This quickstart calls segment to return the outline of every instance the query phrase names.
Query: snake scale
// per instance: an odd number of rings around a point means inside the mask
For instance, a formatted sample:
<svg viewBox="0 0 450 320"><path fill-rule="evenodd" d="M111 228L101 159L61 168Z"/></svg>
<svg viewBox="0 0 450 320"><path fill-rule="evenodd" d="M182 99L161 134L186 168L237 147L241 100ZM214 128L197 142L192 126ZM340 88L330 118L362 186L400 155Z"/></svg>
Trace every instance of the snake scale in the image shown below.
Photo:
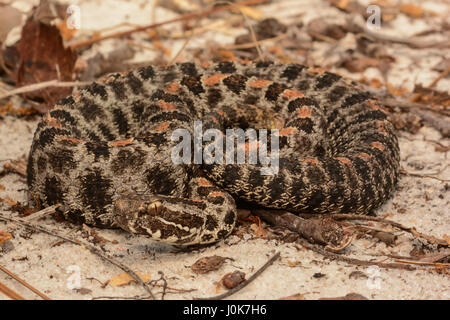
<svg viewBox="0 0 450 320"><path fill-rule="evenodd" d="M345 213L368 214L383 204L390 196L395 188L399 172L399 147L392 125L382 107L374 98L355 83L332 73L295 64L280 64L265 62L244 64L229 62L196 64L187 62L163 68L148 66L125 73L110 75L62 100L42 118L35 132L28 160L27 179L30 193L39 207L61 203L60 212L69 220L101 227L118 227L133 233L148 235L156 240L181 245L212 243L226 237L233 230L237 217L236 200L268 208L284 209L296 213ZM261 175L261 164L175 164L171 158L171 151L178 143L171 138L172 131L182 128L192 133L195 120L203 120L204 128L216 128L220 130L235 126L242 128L254 126L277 128L280 146L278 173L271 175Z"/></svg>

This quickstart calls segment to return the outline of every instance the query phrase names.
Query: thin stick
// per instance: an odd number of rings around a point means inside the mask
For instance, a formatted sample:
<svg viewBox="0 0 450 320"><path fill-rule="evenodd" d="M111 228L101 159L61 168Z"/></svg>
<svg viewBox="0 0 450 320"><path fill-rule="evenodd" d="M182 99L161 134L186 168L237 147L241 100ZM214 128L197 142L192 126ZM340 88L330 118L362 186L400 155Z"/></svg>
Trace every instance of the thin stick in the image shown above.
<svg viewBox="0 0 450 320"><path fill-rule="evenodd" d="M336 219L358 220L362 220L375 221L391 225L400 229L408 232L414 235L414 236L419 237L433 243L448 247L450 244L446 240L437 238L433 236L429 236L419 232L413 227L406 227L399 223L389 220L378 217L367 216L350 214L333 214L329 217Z"/></svg>
<svg viewBox="0 0 450 320"><path fill-rule="evenodd" d="M61 206L61 204L57 203L59 204L56 204L41 210L30 215L21 219L24 221L27 221L36 220L39 218L55 213L57 208Z"/></svg>
<svg viewBox="0 0 450 320"><path fill-rule="evenodd" d="M50 298L43 293L26 282L14 274L4 267L0 265L0 270L2 271L21 284L45 300L51 300Z"/></svg>
<svg viewBox="0 0 450 320"><path fill-rule="evenodd" d="M0 100L14 95L40 90L49 87L68 87L85 86L91 84L91 82L77 82L79 81L71 82L61 82L57 80L50 80L48 81L42 82L29 85L25 86L15 89L11 90L4 94L0 95Z"/></svg>
<svg viewBox="0 0 450 320"><path fill-rule="evenodd" d="M277 252L258 270L247 280L243 282L237 286L235 288L231 289L223 294L217 296L202 298L194 298L194 300L220 300L230 296L237 292L246 286L250 283L266 269L276 260L280 257L280 253L278 252Z"/></svg>
<svg viewBox="0 0 450 320"><path fill-rule="evenodd" d="M263 61L263 56L262 51L258 42L255 31L250 23L248 18L246 14L241 10L242 3L238 3L234 4L229 1L227 1L220 0L215 3L224 3L237 8L240 12L242 16L243 16L246 23L249 28L252 41L255 43L255 47L258 53L259 59Z"/></svg>
<svg viewBox="0 0 450 320"><path fill-rule="evenodd" d="M344 262L361 266L370 266L375 265L381 268L394 269L412 270L416 270L413 266L397 263L385 263L381 262L360 260L358 259L346 257L326 250L319 247L311 244L307 241L303 239L296 240L304 247L320 254L330 259Z"/></svg>
<svg viewBox="0 0 450 320"><path fill-rule="evenodd" d="M434 179L443 182L450 182L450 180L448 179L442 179L434 176L428 175L424 175L415 173L411 173L405 170L401 170L401 172L402 174L414 177L425 178Z"/></svg>
<svg viewBox="0 0 450 320"><path fill-rule="evenodd" d="M25 298L20 295L16 292L9 288L7 286L0 282L0 292L4 293L6 296L14 300L25 300Z"/></svg>
<svg viewBox="0 0 450 320"><path fill-rule="evenodd" d="M64 240L72 243L78 245L84 246L93 253L98 255L112 264L118 267L127 273L139 284L148 292L153 299L155 299L151 290L147 285L136 273L126 266L115 260L111 257L102 252L97 248L87 243L72 239L51 231L44 227L40 226L24 221L18 219L0 216L0 220L16 223L32 229L40 231Z"/></svg>
<svg viewBox="0 0 450 320"><path fill-rule="evenodd" d="M214 4L227 4L238 9L240 13L244 19L250 30L251 35L254 45L258 51L259 57L262 61L262 52L256 37L256 35L253 28L248 20L248 19L247 15L243 12L241 8L242 4L235 4L229 1L223 1L222 0L214 2ZM183 45L173 58L171 60L168 64L168 66L172 65L183 51L192 38L194 34L195 29L192 29L188 37L185 41ZM200 23L200 18L196 23L196 28Z"/></svg>
<svg viewBox="0 0 450 320"><path fill-rule="evenodd" d="M195 18L201 18L210 15L214 13L231 9L235 6L252 5L265 3L271 0L248 0L232 5L228 5L214 8L197 13L186 14L186 15L162 22L152 24L139 27L129 30L99 37L92 39L87 40L73 43L69 45L70 48L75 49L93 44L107 39L116 38L127 36L136 32L141 32L168 24L188 20Z"/></svg>
<svg viewBox="0 0 450 320"><path fill-rule="evenodd" d="M438 77L428 86L429 89L433 88L440 80L447 76L450 72L450 65L447 69L440 73Z"/></svg>
<svg viewBox="0 0 450 320"><path fill-rule="evenodd" d="M413 261L403 260L397 259L396 262L408 264L422 265L426 265L438 267L443 267L450 268L450 264L448 263L435 263L431 262Z"/></svg>

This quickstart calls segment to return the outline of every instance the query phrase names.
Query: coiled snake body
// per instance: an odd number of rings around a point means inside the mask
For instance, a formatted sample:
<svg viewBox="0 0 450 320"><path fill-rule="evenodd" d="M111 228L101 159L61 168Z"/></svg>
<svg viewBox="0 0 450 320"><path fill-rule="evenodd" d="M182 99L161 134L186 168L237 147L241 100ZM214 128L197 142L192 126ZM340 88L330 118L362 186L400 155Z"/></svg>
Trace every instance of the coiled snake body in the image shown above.
<svg viewBox="0 0 450 320"><path fill-rule="evenodd" d="M45 206L61 203L60 209L67 219L103 227L119 227L131 232L146 234L157 240L175 244L211 243L227 236L233 229L236 219L236 200L241 200L265 207L284 209L298 213L349 213L368 214L385 202L394 190L399 171L399 147L392 126L379 104L366 92L335 74L294 64L275 64L267 62L245 65L226 62L217 64L181 63L166 68L146 67L123 74L114 74L62 100L42 118L35 133L29 156L27 180L31 194L38 204ZM171 151L178 144L170 138L174 130L182 128L192 133L194 120L203 120L204 128L225 129L229 126L271 126L279 129L280 153L278 174L261 175L261 164L175 164L171 158Z"/></svg>

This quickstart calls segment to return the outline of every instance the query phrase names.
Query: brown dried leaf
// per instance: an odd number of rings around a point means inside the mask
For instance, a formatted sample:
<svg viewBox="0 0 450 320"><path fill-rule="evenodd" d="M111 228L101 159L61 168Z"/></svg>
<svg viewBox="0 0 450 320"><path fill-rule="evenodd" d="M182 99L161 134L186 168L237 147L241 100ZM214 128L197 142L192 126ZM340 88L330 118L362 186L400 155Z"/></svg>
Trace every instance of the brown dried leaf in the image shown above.
<svg viewBox="0 0 450 320"><path fill-rule="evenodd" d="M67 41L71 40L75 35L77 33L78 29L74 28L69 28L68 25L69 25L66 18L65 20L58 22L56 25L60 32L64 40Z"/></svg>
<svg viewBox="0 0 450 320"><path fill-rule="evenodd" d="M233 271L235 272L225 274L222 278L221 281L226 288L231 289L235 287L244 281L245 281L245 273L244 273L240 271Z"/></svg>
<svg viewBox="0 0 450 320"><path fill-rule="evenodd" d="M303 294L298 293L290 296L289 296L278 299L280 300L304 300L306 299Z"/></svg>
<svg viewBox="0 0 450 320"><path fill-rule="evenodd" d="M74 290L76 291L76 292L82 295L91 294L92 292L92 290L87 288L79 288Z"/></svg>
<svg viewBox="0 0 450 320"><path fill-rule="evenodd" d="M450 236L446 234L444 234L443 237L444 240L447 241L447 244L450 245Z"/></svg>
<svg viewBox="0 0 450 320"><path fill-rule="evenodd" d="M322 40L324 39L324 37L333 39L338 40L342 39L345 36L347 32L344 27L333 23L328 23L322 18L317 18L312 20L311 20L307 26L307 32L313 39Z"/></svg>
<svg viewBox="0 0 450 320"><path fill-rule="evenodd" d="M113 286L123 286L135 281L128 273L124 272L110 279L108 283L112 285ZM135 272L143 282L147 282L151 280L151 275L149 274L143 274L139 272Z"/></svg>
<svg viewBox="0 0 450 320"><path fill-rule="evenodd" d="M345 12L349 13L353 13L360 14L364 16L368 13L366 13L366 8L357 1L341 0L328 0L328 2L332 5Z"/></svg>
<svg viewBox="0 0 450 320"><path fill-rule="evenodd" d="M9 75L16 83L17 85L22 86L57 79L63 81L71 81L73 76L73 70L78 55L69 48L64 48L62 37L57 27L37 22L30 17L23 28L21 38L17 45L17 52L19 59L18 67L12 70ZM71 93L72 88L54 87L44 89L23 94L26 98L33 99L43 102L49 107L65 96Z"/></svg>
<svg viewBox="0 0 450 320"><path fill-rule="evenodd" d="M17 212L19 215L19 217L25 217L30 215L36 212L36 210L35 208L31 208L28 206L24 205L19 202L17 202L11 206L11 211L13 212Z"/></svg>
<svg viewBox="0 0 450 320"><path fill-rule="evenodd" d="M6 232L0 231L0 244L1 244L11 239L12 239L12 235L10 233Z"/></svg>
<svg viewBox="0 0 450 320"><path fill-rule="evenodd" d="M191 267L192 271L198 274L203 274L208 273L208 272L217 270L222 266L224 262L228 259L233 260L230 258L224 257L213 255L215 256L204 257L196 261Z"/></svg>
<svg viewBox="0 0 450 320"><path fill-rule="evenodd" d="M343 66L351 72L362 72L368 68L373 67L378 67L380 64L380 60L366 57L353 57L343 63Z"/></svg>
<svg viewBox="0 0 450 320"><path fill-rule="evenodd" d="M425 10L421 7L411 4L405 4L400 7L400 11L405 14L413 18L419 18L423 16L425 12Z"/></svg>

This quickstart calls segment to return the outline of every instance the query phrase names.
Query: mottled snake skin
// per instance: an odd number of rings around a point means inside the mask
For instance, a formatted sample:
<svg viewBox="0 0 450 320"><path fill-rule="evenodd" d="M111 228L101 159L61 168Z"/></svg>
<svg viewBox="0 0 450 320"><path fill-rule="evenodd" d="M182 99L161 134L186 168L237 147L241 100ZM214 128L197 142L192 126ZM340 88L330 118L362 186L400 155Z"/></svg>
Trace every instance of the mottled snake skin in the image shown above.
<svg viewBox="0 0 450 320"><path fill-rule="evenodd" d="M380 105L366 92L335 74L294 64L275 64L268 62L244 65L226 62L217 64L180 63L166 68L145 67L123 74L114 74L60 101L40 122L34 136L28 163L28 184L31 195L41 207L61 203L60 211L70 220L103 227L119 227L130 232L149 235L154 239L175 244L191 244L210 243L224 238L232 231L237 217L235 200L241 200L264 207L285 209L297 213L345 213L368 214L385 202L394 190L399 172L399 146L392 126ZM267 125L279 129L280 145L279 173L274 175L260 175L261 164L174 164L170 157L172 148L177 144L169 138L175 129L184 128L192 133L194 120L204 120L204 129L213 127L223 130L230 124L242 127Z"/></svg>

